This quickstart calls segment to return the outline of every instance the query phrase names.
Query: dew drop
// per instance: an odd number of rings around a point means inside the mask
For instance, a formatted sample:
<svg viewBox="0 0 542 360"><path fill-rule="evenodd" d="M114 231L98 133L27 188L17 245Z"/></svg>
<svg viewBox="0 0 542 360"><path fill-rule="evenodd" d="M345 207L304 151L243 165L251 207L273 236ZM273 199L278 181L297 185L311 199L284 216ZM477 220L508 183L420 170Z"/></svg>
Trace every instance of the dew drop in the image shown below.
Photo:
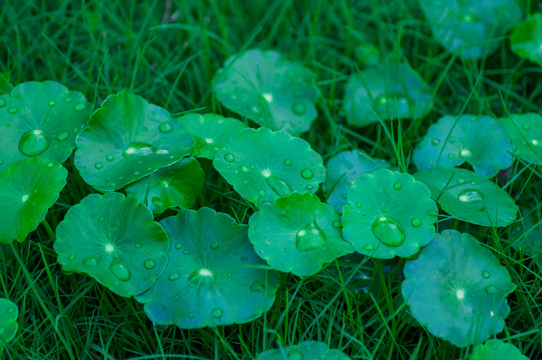
<svg viewBox="0 0 542 360"><path fill-rule="evenodd" d="M266 196L266 192L262 190L259 190L258 193L259 196L262 197L262 198Z"/></svg>
<svg viewBox="0 0 542 360"><path fill-rule="evenodd" d="M285 159L284 161L284 165L289 166L293 165L292 164L292 160L288 159Z"/></svg>
<svg viewBox="0 0 542 360"><path fill-rule="evenodd" d="M74 110L77 111L81 111L85 109L86 108L86 104L81 102L77 103L74 107Z"/></svg>
<svg viewBox="0 0 542 360"><path fill-rule="evenodd" d="M93 257L89 257L83 260L83 265L87 266L91 266L92 267L97 265L97 259Z"/></svg>
<svg viewBox="0 0 542 360"><path fill-rule="evenodd" d="M64 141L69 137L69 133L67 132L61 132L61 133L57 135L57 140L60 141Z"/></svg>
<svg viewBox="0 0 542 360"><path fill-rule="evenodd" d="M308 168L306 168L302 170L301 175L304 179L312 179L314 175L314 174L312 170Z"/></svg>
<svg viewBox="0 0 542 360"><path fill-rule="evenodd" d="M287 359L290 360L303 360L304 358L304 357L301 351L294 349L295 350L291 350L287 355Z"/></svg>
<svg viewBox="0 0 542 360"><path fill-rule="evenodd" d="M372 227L372 231L376 238L385 245L394 247L399 246L403 243L405 239L405 235L403 230L401 226L397 221L392 218L386 217L379 217L373 222Z"/></svg>
<svg viewBox="0 0 542 360"><path fill-rule="evenodd" d="M52 107L52 106L56 105L56 101L54 100L50 100L48 103L48 105Z"/></svg>
<svg viewBox="0 0 542 360"><path fill-rule="evenodd" d="M497 288L494 286L487 286L485 289L486 293L489 294L493 294L497 293Z"/></svg>
<svg viewBox="0 0 542 360"><path fill-rule="evenodd" d="M159 131L162 133L169 133L173 131L173 126L168 122L164 122L159 125Z"/></svg>
<svg viewBox="0 0 542 360"><path fill-rule="evenodd" d="M7 103L4 99L0 97L0 108L5 106Z"/></svg>
<svg viewBox="0 0 542 360"><path fill-rule="evenodd" d="M35 129L37 130L33 130L25 132L20 139L19 144L19 149L23 154L27 156L32 157L36 156L42 153L48 148L49 144L49 139L47 135L41 130Z"/></svg>
<svg viewBox="0 0 542 360"><path fill-rule="evenodd" d="M75 256L73 255L69 255L68 258L69 261L74 261L75 260Z"/></svg>
<svg viewBox="0 0 542 360"><path fill-rule="evenodd" d="M292 190L288 184L283 180L275 176L270 176L266 178L267 185L280 197L286 196L292 192Z"/></svg>
<svg viewBox="0 0 542 360"><path fill-rule="evenodd" d="M246 165L243 165L239 167L239 170L244 173L247 174L251 171L250 170Z"/></svg>
<svg viewBox="0 0 542 360"><path fill-rule="evenodd" d="M101 169L103 168L103 164L100 162L96 162L95 164L95 168L97 169Z"/></svg>
<svg viewBox="0 0 542 360"><path fill-rule="evenodd" d="M179 279L180 278L180 274L176 272L171 273L168 277L169 280L171 281L175 281Z"/></svg>
<svg viewBox="0 0 542 360"><path fill-rule="evenodd" d="M453 144L453 142L454 144L456 140L454 136L450 136L449 138L449 142Z"/></svg>
<svg viewBox="0 0 542 360"><path fill-rule="evenodd" d="M156 266L156 264L154 260L150 259L149 259L144 262L144 266L145 268L151 270L149 269L154 269Z"/></svg>
<svg viewBox="0 0 542 360"><path fill-rule="evenodd" d="M112 161L114 160L114 156L110 154L109 153L106 157L107 162L108 161Z"/></svg>
<svg viewBox="0 0 542 360"><path fill-rule="evenodd" d="M182 244L178 243L175 245L176 250L177 249L181 249L182 248Z"/></svg>
<svg viewBox="0 0 542 360"><path fill-rule="evenodd" d="M448 156L449 159L451 159L455 158L455 154L451 153L449 153Z"/></svg>
<svg viewBox="0 0 542 360"><path fill-rule="evenodd" d="M338 229L342 227L341 221L337 220L336 220L332 222L332 225L333 227Z"/></svg>
<svg viewBox="0 0 542 360"><path fill-rule="evenodd" d="M441 142L440 141L439 139L432 139L431 142L431 144L436 146L437 145Z"/></svg>
<svg viewBox="0 0 542 360"><path fill-rule="evenodd" d="M141 249L142 248L142 244L138 242L139 243L135 243L135 245L134 245L136 249Z"/></svg>
<svg viewBox="0 0 542 360"><path fill-rule="evenodd" d="M14 114L17 113L17 108L15 107L10 107L9 106L8 111L10 114Z"/></svg>
<svg viewBox="0 0 542 360"><path fill-rule="evenodd" d="M104 222L105 221L104 217L99 217L98 220L98 222Z"/></svg>
<svg viewBox="0 0 542 360"><path fill-rule="evenodd" d="M114 259L109 267L109 268L113 275L118 279L122 281L126 281L130 280L131 276L131 273L125 264L124 264L118 259Z"/></svg>
<svg viewBox="0 0 542 360"><path fill-rule="evenodd" d="M212 310L212 313L211 313L214 318L221 318L223 314L223 313L222 309L218 308L216 308Z"/></svg>
<svg viewBox="0 0 542 360"><path fill-rule="evenodd" d="M301 230L297 231L296 238L296 246L299 251L306 251L315 250L321 248L325 243L327 239L326 235L315 221L309 224Z"/></svg>
<svg viewBox="0 0 542 360"><path fill-rule="evenodd" d="M189 253L189 251L188 250L184 250L183 253L184 255L188 255Z"/></svg>
<svg viewBox="0 0 542 360"><path fill-rule="evenodd" d="M143 156L153 154L155 153L155 148L148 144L136 142L131 144L123 151L123 155L126 156Z"/></svg>
<svg viewBox="0 0 542 360"><path fill-rule="evenodd" d="M224 155L224 159L226 162L230 162L230 163L235 161L235 156L233 154L229 153L228 153Z"/></svg>
<svg viewBox="0 0 542 360"><path fill-rule="evenodd" d="M530 130L530 126L529 125L524 123L522 126L523 130L527 130L526 131Z"/></svg>
<svg viewBox="0 0 542 360"><path fill-rule="evenodd" d="M65 99L65 102L68 103L72 102L72 98L70 97L69 97Z"/></svg>
<svg viewBox="0 0 542 360"><path fill-rule="evenodd" d="M258 280L255 280L250 286L250 290L253 292L263 292L265 288L265 284Z"/></svg>
<svg viewBox="0 0 542 360"><path fill-rule="evenodd" d="M483 194L477 190L473 189L466 189L458 194L458 198L461 202L468 203L476 203L481 201L484 200Z"/></svg>
<svg viewBox="0 0 542 360"><path fill-rule="evenodd" d="M397 182L395 184L394 182L393 188L396 190L400 190L402 186L401 183Z"/></svg>
<svg viewBox="0 0 542 360"><path fill-rule="evenodd" d="M489 272L485 271L483 272L482 273L482 278L486 279L490 278L491 274Z"/></svg>
<svg viewBox="0 0 542 360"><path fill-rule="evenodd" d="M210 244L210 248L213 250L217 250L219 246L218 242L213 242L215 243Z"/></svg>
<svg viewBox="0 0 542 360"><path fill-rule="evenodd" d="M413 227L417 227L421 226L422 220L420 218L416 217L412 219L411 224Z"/></svg>
<svg viewBox="0 0 542 360"><path fill-rule="evenodd" d="M292 106L291 108L293 113L300 116L306 113L306 107L304 103L300 102L295 102Z"/></svg>
<svg viewBox="0 0 542 360"><path fill-rule="evenodd" d="M356 207L361 208L362 207L362 203L360 202L356 202L355 205Z"/></svg>

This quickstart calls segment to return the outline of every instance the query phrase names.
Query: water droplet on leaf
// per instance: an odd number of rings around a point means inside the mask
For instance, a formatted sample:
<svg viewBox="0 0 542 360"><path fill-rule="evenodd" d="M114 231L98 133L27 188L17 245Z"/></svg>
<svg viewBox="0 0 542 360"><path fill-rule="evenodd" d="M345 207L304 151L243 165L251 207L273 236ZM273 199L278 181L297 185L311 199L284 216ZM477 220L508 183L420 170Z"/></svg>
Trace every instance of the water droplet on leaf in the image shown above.
<svg viewBox="0 0 542 360"><path fill-rule="evenodd" d="M86 104L81 102L77 103L74 107L74 110L77 111L81 111L85 109L86 108Z"/></svg>
<svg viewBox="0 0 542 360"><path fill-rule="evenodd" d="M475 189L468 189L463 191L458 194L458 198L461 202L468 203L474 203L482 201L484 198L482 193Z"/></svg>
<svg viewBox="0 0 542 360"><path fill-rule="evenodd" d="M306 168L301 171L301 176L305 179L309 179L313 178L314 174L312 170L308 168Z"/></svg>
<svg viewBox="0 0 542 360"><path fill-rule="evenodd" d="M212 310L212 313L211 313L214 318L218 318L222 317L223 313L222 309L218 308L216 308Z"/></svg>
<svg viewBox="0 0 542 360"><path fill-rule="evenodd" d="M297 115L301 116L301 115L305 114L306 110L306 107L304 103L300 102L295 102L292 106L292 112Z"/></svg>
<svg viewBox="0 0 542 360"><path fill-rule="evenodd" d="M180 274L176 272L174 272L172 273L168 276L168 278L171 282L172 281L178 280L180 278Z"/></svg>
<svg viewBox="0 0 542 360"><path fill-rule="evenodd" d="M57 135L57 139L60 141L64 141L69 137L69 133L67 132L61 132L61 133Z"/></svg>
<svg viewBox="0 0 542 360"><path fill-rule="evenodd" d="M283 180L275 176L271 176L266 178L266 181L269 187L280 197L286 196L287 195L291 193L292 191L289 185Z"/></svg>
<svg viewBox="0 0 542 360"><path fill-rule="evenodd" d="M156 264L154 260L150 259L149 259L144 262L144 267L147 269L152 269L156 267Z"/></svg>
<svg viewBox="0 0 542 360"><path fill-rule="evenodd" d="M173 131L173 126L168 122L164 122L159 125L159 131L162 133L171 133L169 132Z"/></svg>
<svg viewBox="0 0 542 360"><path fill-rule="evenodd" d="M296 236L296 246L299 251L306 251L315 250L321 248L325 243L327 239L325 234L322 229L318 226L315 221L309 224L301 230L297 231Z"/></svg>
<svg viewBox="0 0 542 360"><path fill-rule="evenodd" d="M392 218L386 217L378 217L373 223L372 227L372 231L376 238L385 245L394 247L399 246L403 243L405 239L405 235L403 230L401 226L397 221Z"/></svg>
<svg viewBox="0 0 542 360"><path fill-rule="evenodd" d="M235 156L233 154L229 153L228 153L224 155L224 159L226 162L230 162L230 163L235 161Z"/></svg>
<svg viewBox="0 0 542 360"><path fill-rule="evenodd" d="M110 270L116 278L122 281L126 281L130 280L131 276L131 273L125 264L124 264L118 259L114 259L109 267Z"/></svg>
<svg viewBox="0 0 542 360"><path fill-rule="evenodd" d="M47 135L41 130L35 129L37 130L26 131L22 136L19 142L19 149L23 154L27 156L32 157L36 156L42 153L48 148L49 144L49 139Z"/></svg>

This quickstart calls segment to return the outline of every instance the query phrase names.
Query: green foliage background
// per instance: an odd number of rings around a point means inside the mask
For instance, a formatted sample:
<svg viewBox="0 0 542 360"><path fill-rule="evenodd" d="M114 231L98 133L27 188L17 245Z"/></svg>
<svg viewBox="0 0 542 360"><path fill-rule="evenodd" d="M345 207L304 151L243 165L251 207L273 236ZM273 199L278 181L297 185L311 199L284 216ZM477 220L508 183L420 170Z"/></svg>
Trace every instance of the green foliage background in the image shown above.
<svg viewBox="0 0 542 360"><path fill-rule="evenodd" d="M0 9L0 71L9 73L12 84L28 81L55 80L83 93L96 108L109 94L124 90L132 91L176 115L191 112L216 112L236 118L213 98L210 79L226 58L246 48L274 49L314 70L321 93L316 121L304 137L326 160L341 151L359 147L375 157L386 159L405 171L414 169L410 165L413 146L420 141L428 126L442 115L463 113L503 116L508 112L538 112L542 101L541 69L511 54L508 39L503 39L496 53L479 61L464 61L447 52L435 42L415 0L320 0L308 1L274 0L82 1L54 0L30 1L4 0ZM0 247L0 293L18 304L20 332L4 353L5 359L121 359L131 357L139 359L250 359L265 349L307 340L318 340L343 350L354 359L449 359L466 357L471 350L457 348L413 325L400 296L401 269L405 260L346 262L339 268L336 263L314 276L303 280L283 273L275 304L265 316L250 324L188 331L153 326L134 299L120 298L87 276L62 274L53 250L54 230L68 209L94 190L80 179L70 158L66 164L70 172L67 186L41 226L25 242ZM359 46L372 42L385 56L396 61L407 61L435 91L435 108L425 119L389 123L389 135L377 124L356 131L345 127L340 105L347 76L363 67L356 58ZM452 228L471 233L486 245L509 270L518 288L509 299L512 311L500 336L519 346L526 355L534 359L541 353L542 279L541 268L510 246L510 228L485 228L442 217L438 229ZM201 162L207 176L205 188L195 207L208 206L246 222L253 209L213 169L210 161ZM542 192L540 167L530 167L516 160L509 176L498 180L525 210L539 207ZM368 294L358 289L360 269L371 279L364 282L372 290ZM542 11L542 5L526 0L522 3L524 13Z"/></svg>

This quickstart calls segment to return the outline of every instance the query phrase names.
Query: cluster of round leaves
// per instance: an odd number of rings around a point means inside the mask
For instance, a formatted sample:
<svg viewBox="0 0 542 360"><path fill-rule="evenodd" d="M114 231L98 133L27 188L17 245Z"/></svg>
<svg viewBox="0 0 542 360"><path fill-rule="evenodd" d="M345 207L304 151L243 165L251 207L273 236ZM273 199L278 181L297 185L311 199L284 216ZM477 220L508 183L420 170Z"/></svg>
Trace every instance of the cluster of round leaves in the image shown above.
<svg viewBox="0 0 542 360"><path fill-rule="evenodd" d="M291 360L316 359L327 360L350 360L351 358L346 355L341 351L336 349L330 349L327 344L315 341L306 341L295 345L285 346L278 349L268 350L261 353L257 356L255 360L282 360L286 359Z"/></svg>
<svg viewBox="0 0 542 360"><path fill-rule="evenodd" d="M14 303L7 299L2 298L0 301L0 355L3 351L4 347L6 343L12 340L15 336L17 332L18 326L17 320L18 316L18 308Z"/></svg>

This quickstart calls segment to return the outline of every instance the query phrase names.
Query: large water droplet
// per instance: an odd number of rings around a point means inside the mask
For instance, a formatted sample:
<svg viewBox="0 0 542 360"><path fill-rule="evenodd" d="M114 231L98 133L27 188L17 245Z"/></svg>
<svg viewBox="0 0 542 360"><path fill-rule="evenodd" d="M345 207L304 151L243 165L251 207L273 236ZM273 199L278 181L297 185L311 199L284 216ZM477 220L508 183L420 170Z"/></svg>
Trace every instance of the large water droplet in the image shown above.
<svg viewBox="0 0 542 360"><path fill-rule="evenodd" d="M214 318L218 318L222 317L223 313L222 309L218 308L216 308L212 310L212 313L211 313Z"/></svg>
<svg viewBox="0 0 542 360"><path fill-rule="evenodd" d="M152 154L155 152L155 148L147 143L142 143L136 142L131 144L127 147L126 148L123 153L124 156L143 156Z"/></svg>
<svg viewBox="0 0 542 360"><path fill-rule="evenodd" d="M393 188L396 190L400 190L402 186L401 183L397 182L395 184L394 182Z"/></svg>
<svg viewBox="0 0 542 360"><path fill-rule="evenodd" d="M263 292L265 288L265 284L258 280L255 280L250 286L250 290L253 292Z"/></svg>
<svg viewBox="0 0 542 360"><path fill-rule="evenodd" d="M233 154L229 153L228 153L224 155L224 159L226 162L230 162L230 163L235 161L235 156Z"/></svg>
<svg viewBox="0 0 542 360"><path fill-rule="evenodd" d="M312 170L308 168L306 168L301 171L301 176L305 179L309 179L313 178L314 174Z"/></svg>
<svg viewBox="0 0 542 360"><path fill-rule="evenodd" d="M49 144L49 139L47 135L41 130L35 129L37 130L33 130L25 132L20 139L19 144L19 149L24 155L32 157L40 154L44 152L48 148Z"/></svg>
<svg viewBox="0 0 542 360"><path fill-rule="evenodd" d="M497 293L497 288L494 286L487 286L485 289L486 293L489 294L493 294Z"/></svg>
<svg viewBox="0 0 542 360"><path fill-rule="evenodd" d="M114 156L110 154L109 153L106 157L107 162L108 161L112 161L114 160Z"/></svg>
<svg viewBox="0 0 542 360"><path fill-rule="evenodd" d="M48 103L49 106L53 106L56 105L56 101L54 100L50 100Z"/></svg>
<svg viewBox="0 0 542 360"><path fill-rule="evenodd" d="M97 264L97 259L93 257L89 257L83 260L83 264L86 266L96 266Z"/></svg>
<svg viewBox="0 0 542 360"><path fill-rule="evenodd" d="M482 201L484 198L482 193L477 190L473 189L466 189L458 194L458 198L461 202L468 203L474 203Z"/></svg>
<svg viewBox="0 0 542 360"><path fill-rule="evenodd" d="M297 232L296 237L296 246L299 251L306 251L315 250L321 248L325 243L327 238L325 234L322 229L318 226L315 221L309 224L305 227Z"/></svg>
<svg viewBox="0 0 542 360"><path fill-rule="evenodd" d="M171 282L172 281L178 280L180 278L180 274L176 272L174 272L172 273L168 276L168 278Z"/></svg>
<svg viewBox="0 0 542 360"><path fill-rule="evenodd" d="M131 273L127 266L118 259L114 258L109 268L110 270L116 278L122 281L126 281L130 280L131 276Z"/></svg>
<svg viewBox="0 0 542 360"><path fill-rule="evenodd" d="M431 144L435 146L439 144L440 142L440 140L435 138L436 139L432 139L431 142Z"/></svg>
<svg viewBox="0 0 542 360"><path fill-rule="evenodd" d="M150 259L149 259L144 262L144 266L145 268L150 270L151 269L155 268L156 266L156 262L154 260Z"/></svg>
<svg viewBox="0 0 542 360"><path fill-rule="evenodd" d="M69 133L67 132L61 132L61 133L57 135L57 139L60 141L64 141L69 137Z"/></svg>
<svg viewBox="0 0 542 360"><path fill-rule="evenodd" d="M8 110L8 111L10 114L14 114L17 113L17 108L13 107L9 107Z"/></svg>
<svg viewBox="0 0 542 360"><path fill-rule="evenodd" d="M86 104L81 102L77 103L74 107L74 110L77 111L81 111L85 109L86 108Z"/></svg>
<svg viewBox="0 0 542 360"><path fill-rule="evenodd" d="M289 166L293 165L292 164L292 160L288 159L285 159L284 161L284 165Z"/></svg>
<svg viewBox="0 0 542 360"><path fill-rule="evenodd" d="M173 126L168 122L164 122L159 125L159 131L162 133L171 133L169 132L173 131Z"/></svg>
<svg viewBox="0 0 542 360"><path fill-rule="evenodd" d="M5 106L7 103L4 99L0 97L0 108Z"/></svg>
<svg viewBox="0 0 542 360"><path fill-rule="evenodd" d="M416 217L412 219L411 223L413 227L417 227L421 226L422 220L420 218Z"/></svg>
<svg viewBox="0 0 542 360"><path fill-rule="evenodd" d="M300 116L306 113L306 107L304 103L300 102L295 102L292 106L291 108L293 113Z"/></svg>
<svg viewBox="0 0 542 360"><path fill-rule="evenodd" d="M269 187L280 197L285 196L291 193L293 191L292 190L288 184L283 180L275 176L271 176L266 178L266 181Z"/></svg>
<svg viewBox="0 0 542 360"><path fill-rule="evenodd" d="M399 246L403 243L405 239L405 235L403 230L401 226L397 221L392 218L386 217L378 217L373 223L372 227L372 231L376 238L385 245L394 247Z"/></svg>

